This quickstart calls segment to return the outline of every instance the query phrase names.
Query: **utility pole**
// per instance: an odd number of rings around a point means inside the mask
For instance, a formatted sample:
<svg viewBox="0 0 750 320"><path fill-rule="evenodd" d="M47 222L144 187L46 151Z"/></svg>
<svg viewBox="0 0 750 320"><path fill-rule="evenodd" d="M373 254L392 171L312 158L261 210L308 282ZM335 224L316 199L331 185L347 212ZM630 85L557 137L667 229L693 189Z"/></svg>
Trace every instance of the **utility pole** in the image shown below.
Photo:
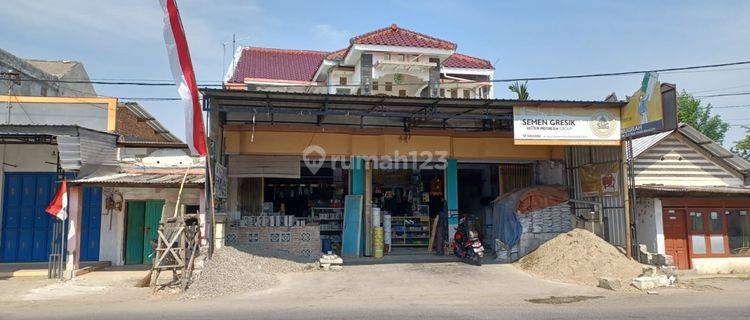
<svg viewBox="0 0 750 320"><path fill-rule="evenodd" d="M13 86L19 84L20 74L18 71L11 69L11 70L0 72L0 76L1 76L3 80L8 80L8 86L7 95L10 97L12 93ZM11 116L12 104L10 98L8 101L7 110L8 108L7 124L11 124Z"/></svg>

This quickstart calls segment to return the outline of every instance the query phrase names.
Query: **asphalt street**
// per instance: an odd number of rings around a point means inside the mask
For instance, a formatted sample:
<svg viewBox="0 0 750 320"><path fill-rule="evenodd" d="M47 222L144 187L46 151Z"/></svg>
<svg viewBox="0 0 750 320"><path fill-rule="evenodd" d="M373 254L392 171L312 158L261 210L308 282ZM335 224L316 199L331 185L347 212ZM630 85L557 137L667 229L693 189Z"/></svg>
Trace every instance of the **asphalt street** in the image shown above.
<svg viewBox="0 0 750 320"><path fill-rule="evenodd" d="M33 281L24 283L0 279L0 319L291 319L670 319L750 319L750 281L746 278L710 278L687 281L679 288L660 289L651 294L640 292L614 292L593 287L558 283L535 278L509 265L490 265L479 268L455 263L437 264L407 264L347 267L343 272L307 272L283 275L279 286L268 290L231 295L208 300L189 300L173 295L150 295L149 289L126 287L104 274L81 280L72 294L70 288L42 290ZM69 294L63 298L54 298L62 292Z"/></svg>

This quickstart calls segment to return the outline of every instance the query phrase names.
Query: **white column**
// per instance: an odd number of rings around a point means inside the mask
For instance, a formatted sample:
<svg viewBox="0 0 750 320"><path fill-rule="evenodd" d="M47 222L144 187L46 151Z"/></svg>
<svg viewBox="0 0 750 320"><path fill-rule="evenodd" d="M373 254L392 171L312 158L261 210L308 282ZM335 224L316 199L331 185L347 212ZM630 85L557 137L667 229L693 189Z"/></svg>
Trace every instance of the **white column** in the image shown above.
<svg viewBox="0 0 750 320"><path fill-rule="evenodd" d="M65 276L70 279L74 276L74 271L80 269L80 238L81 230L82 208L82 200L83 188L80 186L72 186L69 190L69 195L68 218L66 222L67 226L67 239Z"/></svg>
<svg viewBox="0 0 750 320"><path fill-rule="evenodd" d="M657 253L661 254L665 254L665 241L662 212L663 210L662 206L662 202L660 198L654 198L654 215L655 219L654 223L656 227L656 239Z"/></svg>

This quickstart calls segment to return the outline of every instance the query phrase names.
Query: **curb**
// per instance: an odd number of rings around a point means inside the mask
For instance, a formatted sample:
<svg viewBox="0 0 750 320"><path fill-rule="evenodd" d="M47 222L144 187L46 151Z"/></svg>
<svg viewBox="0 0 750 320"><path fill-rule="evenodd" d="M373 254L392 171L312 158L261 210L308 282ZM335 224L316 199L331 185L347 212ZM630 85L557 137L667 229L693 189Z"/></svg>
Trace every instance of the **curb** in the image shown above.
<svg viewBox="0 0 750 320"><path fill-rule="evenodd" d="M4 278L25 277L47 277L49 271L45 269L23 269L19 270L7 272L0 272L0 278Z"/></svg>

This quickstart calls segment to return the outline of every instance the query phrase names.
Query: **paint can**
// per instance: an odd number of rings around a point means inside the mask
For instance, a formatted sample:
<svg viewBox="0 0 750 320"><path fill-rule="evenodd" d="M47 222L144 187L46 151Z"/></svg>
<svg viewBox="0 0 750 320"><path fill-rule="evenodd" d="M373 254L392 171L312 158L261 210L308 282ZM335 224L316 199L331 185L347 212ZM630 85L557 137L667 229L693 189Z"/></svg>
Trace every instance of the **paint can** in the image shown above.
<svg viewBox="0 0 750 320"><path fill-rule="evenodd" d="M378 226L373 228L373 241L374 251L373 256L376 258L382 258L384 253L384 232L383 228Z"/></svg>

